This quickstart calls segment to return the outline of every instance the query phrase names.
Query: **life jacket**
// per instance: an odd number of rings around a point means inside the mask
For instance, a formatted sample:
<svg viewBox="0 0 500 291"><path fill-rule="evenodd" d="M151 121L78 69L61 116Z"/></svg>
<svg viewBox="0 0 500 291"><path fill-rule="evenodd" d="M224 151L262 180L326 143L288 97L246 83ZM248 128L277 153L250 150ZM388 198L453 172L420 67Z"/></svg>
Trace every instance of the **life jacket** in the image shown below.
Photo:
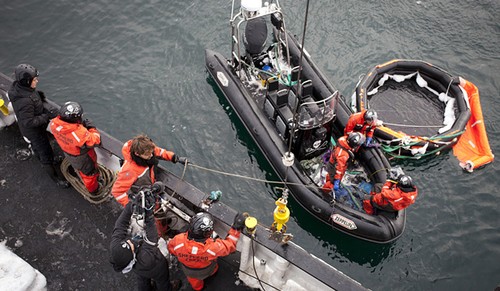
<svg viewBox="0 0 500 291"><path fill-rule="evenodd" d="M79 156L87 153L93 147L101 143L99 131L95 128L87 129L82 124L76 123L69 123L61 119L58 116L50 121L50 129L57 142L63 151L68 154L74 156Z"/></svg>
<svg viewBox="0 0 500 291"><path fill-rule="evenodd" d="M344 131L344 135L347 136L352 132L359 132L366 136L367 137L373 137L376 126L375 124L370 125L365 121L364 116L367 110L365 109L361 111L356 113L355 113L350 116L347 124L345 127Z"/></svg>
<svg viewBox="0 0 500 291"><path fill-rule="evenodd" d="M131 154L131 150L132 140L128 140L122 148L122 153L124 158L124 162L112 189L112 194L119 203L124 206L129 202L128 195L130 194L137 193L141 186L151 186L155 181L154 166L142 166L133 161ZM155 146L154 152L154 156L164 160L171 161L175 153Z"/></svg>
<svg viewBox="0 0 500 291"><path fill-rule="evenodd" d="M387 181L383 188L381 192L374 195L372 201L377 205L373 205L382 209L390 211L398 211L406 208L415 202L418 192L416 187L405 188L397 186L398 185L390 181Z"/></svg>
<svg viewBox="0 0 500 291"><path fill-rule="evenodd" d="M226 256L232 253L236 250L236 245L240 235L240 232L232 228L231 228L226 239L213 239L209 238L204 242L199 242L189 239L187 232L179 234L169 241L168 246L169 253L175 255L183 266L183 270L187 276L199 279L204 279L212 274L215 267L217 258L221 256Z"/></svg>

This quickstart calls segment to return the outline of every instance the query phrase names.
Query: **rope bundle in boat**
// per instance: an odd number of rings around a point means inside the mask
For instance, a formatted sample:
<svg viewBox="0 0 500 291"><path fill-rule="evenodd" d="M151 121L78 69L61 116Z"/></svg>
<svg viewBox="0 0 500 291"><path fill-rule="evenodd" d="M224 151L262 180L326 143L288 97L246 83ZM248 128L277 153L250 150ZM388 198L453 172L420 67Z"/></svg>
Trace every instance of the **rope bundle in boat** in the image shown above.
<svg viewBox="0 0 500 291"><path fill-rule="evenodd" d="M102 182L101 187L97 193L93 194L89 193L78 174L75 171L66 157L61 164L61 170L63 174L66 179L73 187L76 190L88 201L94 204L99 204L108 201L112 196L110 195L111 189L116 179L115 173L102 165L98 164L99 178Z"/></svg>

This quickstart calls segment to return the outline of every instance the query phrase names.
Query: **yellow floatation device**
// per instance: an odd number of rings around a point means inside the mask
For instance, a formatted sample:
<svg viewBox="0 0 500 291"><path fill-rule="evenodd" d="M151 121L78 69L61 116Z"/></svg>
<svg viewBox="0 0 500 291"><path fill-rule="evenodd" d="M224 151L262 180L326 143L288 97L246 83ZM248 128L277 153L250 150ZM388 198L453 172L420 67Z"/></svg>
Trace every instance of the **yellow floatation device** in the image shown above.
<svg viewBox="0 0 500 291"><path fill-rule="evenodd" d="M290 216L290 212L287 206L287 202L286 198L280 197L275 203L276 207L273 213L274 219L273 225L277 231L281 231L284 232L286 231L286 224L288 221ZM283 231L282 230L284 227Z"/></svg>
<svg viewBox="0 0 500 291"><path fill-rule="evenodd" d="M4 100L0 98L0 109L2 113L6 116L10 115L9 114L9 110L6 105Z"/></svg>

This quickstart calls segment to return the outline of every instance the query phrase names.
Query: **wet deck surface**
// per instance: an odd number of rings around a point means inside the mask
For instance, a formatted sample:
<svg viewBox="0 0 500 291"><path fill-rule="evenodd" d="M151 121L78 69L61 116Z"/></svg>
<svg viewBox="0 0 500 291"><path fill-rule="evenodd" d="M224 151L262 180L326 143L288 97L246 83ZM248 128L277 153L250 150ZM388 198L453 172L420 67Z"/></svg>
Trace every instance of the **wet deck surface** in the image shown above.
<svg viewBox="0 0 500 291"><path fill-rule="evenodd" d="M0 241L4 241L11 250L41 272L47 278L48 290L136 290L135 274L124 275L113 270L108 258L108 248L114 223L121 210L121 206L112 201L97 205L87 202L79 193L72 189L59 189L42 169L41 165L35 157L22 161L15 157L19 150L27 149L27 145L22 139L16 123L9 127L0 129ZM220 260L218 275L206 280L205 290L252 290L246 286L236 285L237 277L238 256L233 255ZM184 276L175 266L171 266L171 279L183 279L182 290L191 290Z"/></svg>

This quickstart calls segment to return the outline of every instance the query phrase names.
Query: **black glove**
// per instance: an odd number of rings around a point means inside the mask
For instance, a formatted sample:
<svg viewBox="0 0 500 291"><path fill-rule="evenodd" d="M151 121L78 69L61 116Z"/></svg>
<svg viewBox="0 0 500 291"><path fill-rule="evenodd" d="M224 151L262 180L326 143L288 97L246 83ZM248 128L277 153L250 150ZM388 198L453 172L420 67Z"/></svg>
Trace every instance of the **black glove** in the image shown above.
<svg viewBox="0 0 500 291"><path fill-rule="evenodd" d="M234 221L231 227L238 231L240 231L244 228L245 224L246 216L242 213L238 212L235 217L234 220Z"/></svg>
<svg viewBox="0 0 500 291"><path fill-rule="evenodd" d="M187 163L187 158L185 157L180 157L175 154L174 155L172 159L172 162L175 163L179 162L180 163L184 165Z"/></svg>
<svg viewBox="0 0 500 291"><path fill-rule="evenodd" d="M44 92L43 91L39 91L37 90L38 93L42 101L42 102L46 102L46 96Z"/></svg>
<svg viewBox="0 0 500 291"><path fill-rule="evenodd" d="M152 185L151 190L154 193L152 194L158 195L164 192L165 186L162 182L158 181Z"/></svg>
<svg viewBox="0 0 500 291"><path fill-rule="evenodd" d="M47 114L50 120L51 119L52 119L58 116L59 114L57 109L53 108L52 109L51 108Z"/></svg>
<svg viewBox="0 0 500 291"><path fill-rule="evenodd" d="M87 118L83 120L82 123L83 126L88 129L95 128L96 128L96 127L92 121L91 119Z"/></svg>

